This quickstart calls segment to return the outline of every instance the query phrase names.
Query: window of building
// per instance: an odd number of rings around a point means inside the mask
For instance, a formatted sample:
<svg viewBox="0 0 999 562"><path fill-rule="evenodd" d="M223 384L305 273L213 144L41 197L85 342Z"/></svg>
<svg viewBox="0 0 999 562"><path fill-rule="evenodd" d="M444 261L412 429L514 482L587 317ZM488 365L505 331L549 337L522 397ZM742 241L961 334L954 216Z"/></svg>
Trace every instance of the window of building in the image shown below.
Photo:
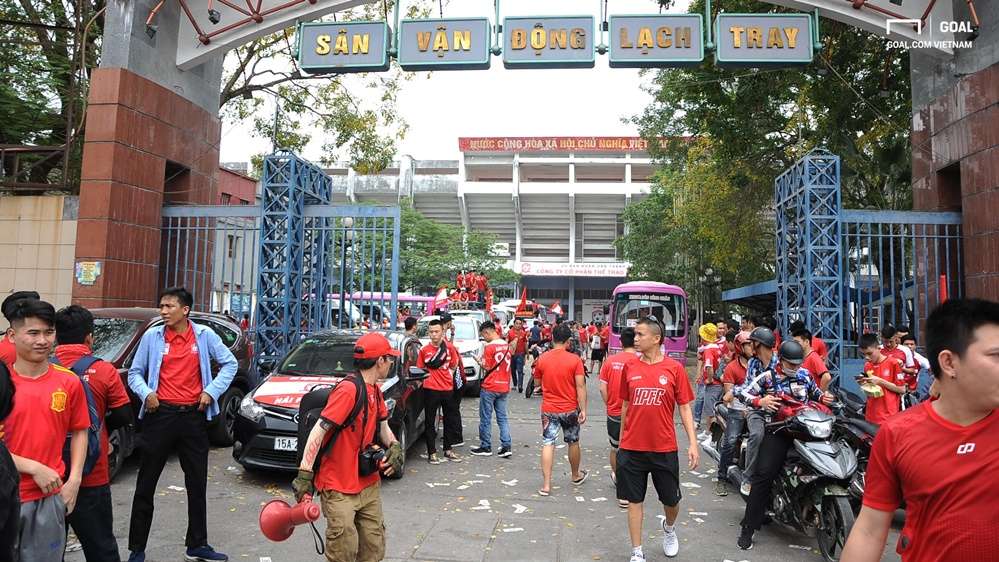
<svg viewBox="0 0 999 562"><path fill-rule="evenodd" d="M229 205L231 200L231 194L227 193L221 193L220 196L220 204L225 205Z"/></svg>
<svg viewBox="0 0 999 562"><path fill-rule="evenodd" d="M227 236L227 253L229 258L234 258L236 249L236 236L231 234Z"/></svg>

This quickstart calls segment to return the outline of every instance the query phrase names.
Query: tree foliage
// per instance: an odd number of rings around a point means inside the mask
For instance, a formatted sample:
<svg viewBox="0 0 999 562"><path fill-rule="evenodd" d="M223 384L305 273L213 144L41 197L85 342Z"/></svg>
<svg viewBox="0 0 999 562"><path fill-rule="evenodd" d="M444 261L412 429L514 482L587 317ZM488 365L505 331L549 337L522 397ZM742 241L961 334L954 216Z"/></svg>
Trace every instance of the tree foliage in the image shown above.
<svg viewBox="0 0 999 562"><path fill-rule="evenodd" d="M474 269L487 276L493 286L512 283L518 279L517 275L503 266L503 260L492 255L496 238L493 234L473 230L465 235L462 227L436 222L426 217L405 201L401 210L400 289L416 292L432 293L442 286L454 287L456 274L462 270Z"/></svg>
<svg viewBox="0 0 999 562"><path fill-rule="evenodd" d="M346 161L360 174L379 172L391 163L396 151L396 141L402 138L409 127L397 111L396 104L403 85L411 76L395 65L387 72L356 75L307 75L298 68L294 50L294 28L256 39L227 53L220 97L221 114L229 122L251 122L254 137L274 140L278 147L301 153L317 136L322 140L320 161L324 164ZM337 14L338 21L368 21L391 17L395 0L384 3L368 4ZM405 18L427 17L430 9L430 0L419 0L405 8ZM255 170L259 171L263 154L252 157ZM275 98L280 106L276 124L272 108Z"/></svg>
<svg viewBox="0 0 999 562"><path fill-rule="evenodd" d="M773 180L799 158L815 148L823 148L841 156L843 207L907 208L911 205L909 126L910 115L909 60L903 50L889 49L883 38L832 21L822 20L823 46L812 65L802 68L753 70L719 68L711 58L698 67L665 70L647 74L653 101L634 121L651 144L659 169L651 197L625 211L630 234L618 243L633 267L632 275L659 278L665 275L691 283L706 266L723 272L723 287L758 281L771 277L774 255ZM723 6L727 12L773 11L773 6L752 0L732 0ZM703 12L703 0L692 3L691 12Z"/></svg>
<svg viewBox="0 0 999 562"><path fill-rule="evenodd" d="M62 157L57 153L45 160L31 162L31 171L21 179L39 183L73 183L78 180L79 154L78 145L71 142L82 138L84 88L91 68L96 65L100 41L104 0L0 0L0 19L10 22L0 25L0 74L4 77L0 84L0 145L60 146L70 140L70 170L66 177L62 176ZM10 172L11 161L2 163Z"/></svg>

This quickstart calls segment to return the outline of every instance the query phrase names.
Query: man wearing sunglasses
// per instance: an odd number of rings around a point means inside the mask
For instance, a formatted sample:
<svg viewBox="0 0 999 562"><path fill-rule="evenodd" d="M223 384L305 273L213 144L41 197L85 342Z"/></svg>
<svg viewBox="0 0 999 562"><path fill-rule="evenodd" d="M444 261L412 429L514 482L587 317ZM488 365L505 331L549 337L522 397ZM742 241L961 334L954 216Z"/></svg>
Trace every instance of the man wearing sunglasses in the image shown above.
<svg viewBox="0 0 999 562"><path fill-rule="evenodd" d="M390 476L401 468L404 452L388 424L388 410L378 384L390 374L393 362L400 354L381 333L371 332L357 339L353 355L356 373L348 376L362 378L364 390L359 399L366 401L359 414L350 419L357 397L355 384L338 384L331 392L318 422L309 434L298 475L292 483L297 501L318 489L321 507L327 523L325 556L331 562L383 560L385 553L384 518L380 493L380 475ZM317 475L312 472L315 460L330 439L331 444L321 461ZM387 446L387 454L381 456L377 436L379 442ZM371 467L369 460L384 457Z"/></svg>

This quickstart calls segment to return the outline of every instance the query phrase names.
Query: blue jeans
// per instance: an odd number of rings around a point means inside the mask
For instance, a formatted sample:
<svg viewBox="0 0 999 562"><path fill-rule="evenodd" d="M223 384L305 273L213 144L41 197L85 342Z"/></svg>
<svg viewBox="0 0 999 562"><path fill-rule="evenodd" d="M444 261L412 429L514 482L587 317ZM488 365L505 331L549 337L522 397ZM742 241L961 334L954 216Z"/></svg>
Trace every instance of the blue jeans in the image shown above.
<svg viewBox="0 0 999 562"><path fill-rule="evenodd" d="M524 374L525 358L525 354L516 354L512 356L511 366L513 378L512 382L512 386L518 389L518 390L523 388Z"/></svg>
<svg viewBox="0 0 999 562"><path fill-rule="evenodd" d="M701 422L702 412L703 414L705 384L699 382L696 387L696 391L694 407L694 419L695 425L699 426Z"/></svg>
<svg viewBox="0 0 999 562"><path fill-rule="evenodd" d="M735 410L727 410L726 417L726 428L721 441L720 460L719 459L717 479L721 481L728 481L728 469L733 464L735 452L735 444L738 438L741 434L746 423L745 415L743 411Z"/></svg>
<svg viewBox="0 0 999 562"><path fill-rule="evenodd" d="M498 393L480 389L479 406L480 423L479 428L479 435L480 447L491 448L491 424L493 411L495 410L500 433L501 446L505 448L511 448L511 439L507 414L507 403L508 393Z"/></svg>

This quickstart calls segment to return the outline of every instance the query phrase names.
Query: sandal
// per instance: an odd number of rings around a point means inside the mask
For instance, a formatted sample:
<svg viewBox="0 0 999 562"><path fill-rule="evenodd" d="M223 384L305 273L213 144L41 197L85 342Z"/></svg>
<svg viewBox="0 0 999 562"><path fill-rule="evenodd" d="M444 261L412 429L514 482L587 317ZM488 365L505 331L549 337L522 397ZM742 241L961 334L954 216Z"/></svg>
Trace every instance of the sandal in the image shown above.
<svg viewBox="0 0 999 562"><path fill-rule="evenodd" d="M538 494L543 497L547 497L550 496L550 491L542 490L538 490Z"/></svg>
<svg viewBox="0 0 999 562"><path fill-rule="evenodd" d="M618 499L618 504L619 508L623 509L627 509L629 506L629 502L626 500L622 499Z"/></svg>
<svg viewBox="0 0 999 562"><path fill-rule="evenodd" d="M576 480L572 480L572 484L577 486L582 484L587 479L588 475L588 471L583 470L582 472L581 470L581 476L580 478Z"/></svg>

